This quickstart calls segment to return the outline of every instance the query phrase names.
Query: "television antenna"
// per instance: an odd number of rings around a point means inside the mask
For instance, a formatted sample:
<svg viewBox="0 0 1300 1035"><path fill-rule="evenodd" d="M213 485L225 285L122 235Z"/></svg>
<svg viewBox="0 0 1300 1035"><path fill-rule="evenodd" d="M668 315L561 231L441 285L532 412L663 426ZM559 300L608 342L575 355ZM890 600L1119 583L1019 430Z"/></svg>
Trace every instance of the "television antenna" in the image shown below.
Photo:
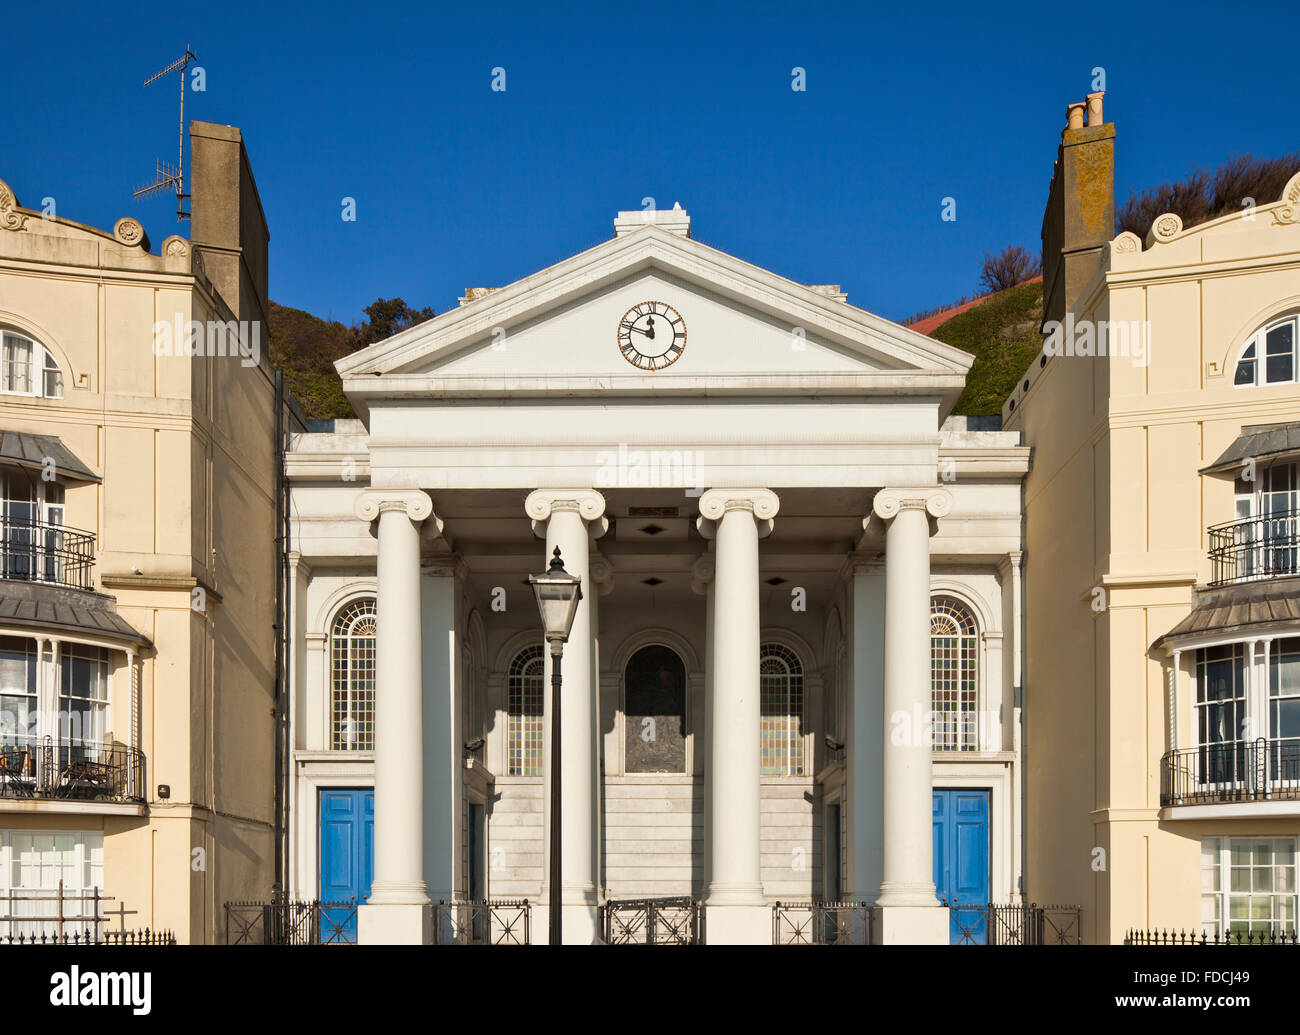
<svg viewBox="0 0 1300 1035"><path fill-rule="evenodd" d="M156 174L153 180L134 191L134 196L137 200L168 189L174 191L177 199L177 222L191 214L184 210L183 202L191 197L185 192L184 169L184 101L186 86L186 74L188 66L198 60L187 44L184 56L144 81L143 85L147 86L173 72L179 71L180 89L180 118L178 136L178 162L174 167L160 160L156 161Z"/></svg>

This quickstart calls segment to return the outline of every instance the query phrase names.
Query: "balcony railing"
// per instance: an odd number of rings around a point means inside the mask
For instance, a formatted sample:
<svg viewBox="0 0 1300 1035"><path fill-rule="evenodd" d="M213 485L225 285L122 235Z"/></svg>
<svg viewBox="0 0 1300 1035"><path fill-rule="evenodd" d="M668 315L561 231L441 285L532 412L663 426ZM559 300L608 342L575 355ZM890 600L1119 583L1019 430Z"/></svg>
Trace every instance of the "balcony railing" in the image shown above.
<svg viewBox="0 0 1300 1035"><path fill-rule="evenodd" d="M433 908L434 944L487 945L529 945L531 940L531 906L527 900L481 900L475 901L440 902Z"/></svg>
<svg viewBox="0 0 1300 1035"><path fill-rule="evenodd" d="M93 569L95 537L92 533L10 515L0 515L0 578L30 582L41 582L89 591L94 590Z"/></svg>
<svg viewBox="0 0 1300 1035"><path fill-rule="evenodd" d="M61 878L56 887L41 889L25 888L0 894L0 944L121 945L176 945L176 938L169 930L127 930L126 919L139 913L120 902L117 908L108 908L113 896L105 896L98 887L82 890L68 890Z"/></svg>
<svg viewBox="0 0 1300 1035"><path fill-rule="evenodd" d="M358 906L355 901L323 902L315 900L271 902L238 901L225 903L226 923L226 945L337 945L355 944Z"/></svg>
<svg viewBox="0 0 1300 1035"><path fill-rule="evenodd" d="M951 945L1081 945L1081 907L1073 905L1003 904L945 904L949 907Z"/></svg>
<svg viewBox="0 0 1300 1035"><path fill-rule="evenodd" d="M1300 511L1290 510L1234 520L1208 529L1212 575L1211 586L1221 586L1256 580L1300 574Z"/></svg>
<svg viewBox="0 0 1300 1035"><path fill-rule="evenodd" d="M700 943L700 903L688 896L675 897L617 900L609 900L599 908L599 923L604 943L608 945L636 944L641 945L691 945Z"/></svg>
<svg viewBox="0 0 1300 1035"><path fill-rule="evenodd" d="M773 945L870 945L872 940L872 907L868 902L838 901L814 901L810 902L777 902L773 908Z"/></svg>
<svg viewBox="0 0 1300 1035"><path fill-rule="evenodd" d="M39 742L13 743L0 746L0 799L69 800L145 804L146 800L146 758L140 750L122 745L110 745L64 741L55 742L48 737Z"/></svg>
<svg viewBox="0 0 1300 1035"><path fill-rule="evenodd" d="M1300 801L1300 740L1253 740L1211 744L1168 752L1162 760L1161 805L1166 806L1281 800Z"/></svg>

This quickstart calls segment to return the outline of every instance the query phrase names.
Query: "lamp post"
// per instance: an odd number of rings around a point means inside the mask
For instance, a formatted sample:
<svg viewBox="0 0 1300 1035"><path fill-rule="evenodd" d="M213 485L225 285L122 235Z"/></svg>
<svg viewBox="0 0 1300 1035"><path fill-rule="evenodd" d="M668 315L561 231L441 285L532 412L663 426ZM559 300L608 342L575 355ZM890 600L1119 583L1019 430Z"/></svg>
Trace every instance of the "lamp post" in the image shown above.
<svg viewBox="0 0 1300 1035"><path fill-rule="evenodd" d="M561 663L564 644L568 639L582 594L580 578L569 573L563 567L560 548L556 545L547 573L529 577L538 605L545 637L550 647L552 664L550 848L549 944L560 945L562 936L561 863Z"/></svg>

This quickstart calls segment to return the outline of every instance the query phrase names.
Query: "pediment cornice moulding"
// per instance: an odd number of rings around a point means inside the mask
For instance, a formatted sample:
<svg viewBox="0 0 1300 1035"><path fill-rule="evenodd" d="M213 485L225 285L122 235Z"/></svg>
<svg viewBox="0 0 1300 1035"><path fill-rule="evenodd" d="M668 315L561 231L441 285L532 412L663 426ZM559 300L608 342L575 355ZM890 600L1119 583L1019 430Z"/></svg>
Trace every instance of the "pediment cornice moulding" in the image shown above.
<svg viewBox="0 0 1300 1035"><path fill-rule="evenodd" d="M416 364L432 362L478 340L488 338L496 328L508 328L562 303L656 267L827 337L876 362L891 364L890 373L939 371L963 377L974 360L970 355L705 245L650 226L641 231L613 239L415 327L339 361L336 365L349 391L361 391Z"/></svg>
<svg viewBox="0 0 1300 1035"><path fill-rule="evenodd" d="M717 395L742 396L845 396L879 394L929 396L938 399L964 387L964 374L939 371L906 371L891 370L878 372L801 374L782 373L718 374L683 376L641 375L526 375L510 376L366 375L344 376L343 384L346 394L396 400L409 399L432 400L442 396L481 398L510 398L600 395L700 396Z"/></svg>

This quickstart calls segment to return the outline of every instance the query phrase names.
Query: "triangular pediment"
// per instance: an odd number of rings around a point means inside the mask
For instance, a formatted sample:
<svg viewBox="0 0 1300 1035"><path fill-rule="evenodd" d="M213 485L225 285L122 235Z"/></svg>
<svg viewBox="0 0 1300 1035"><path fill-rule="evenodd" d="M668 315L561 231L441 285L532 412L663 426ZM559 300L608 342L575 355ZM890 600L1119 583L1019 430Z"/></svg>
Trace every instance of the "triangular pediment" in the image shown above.
<svg viewBox="0 0 1300 1035"><path fill-rule="evenodd" d="M882 389L956 396L973 359L969 355L855 307L819 289L804 286L657 226L648 227L613 239L529 277L480 296L458 308L340 360L337 365L349 395L366 397L483 391L485 385L541 391L546 387L581 395L586 380L593 391L741 390L746 383L778 392L784 382L798 391L868 390L877 381ZM683 336L680 354L671 365L649 371L632 364L620 347L619 328L629 310L645 302L665 303L681 318Z"/></svg>

